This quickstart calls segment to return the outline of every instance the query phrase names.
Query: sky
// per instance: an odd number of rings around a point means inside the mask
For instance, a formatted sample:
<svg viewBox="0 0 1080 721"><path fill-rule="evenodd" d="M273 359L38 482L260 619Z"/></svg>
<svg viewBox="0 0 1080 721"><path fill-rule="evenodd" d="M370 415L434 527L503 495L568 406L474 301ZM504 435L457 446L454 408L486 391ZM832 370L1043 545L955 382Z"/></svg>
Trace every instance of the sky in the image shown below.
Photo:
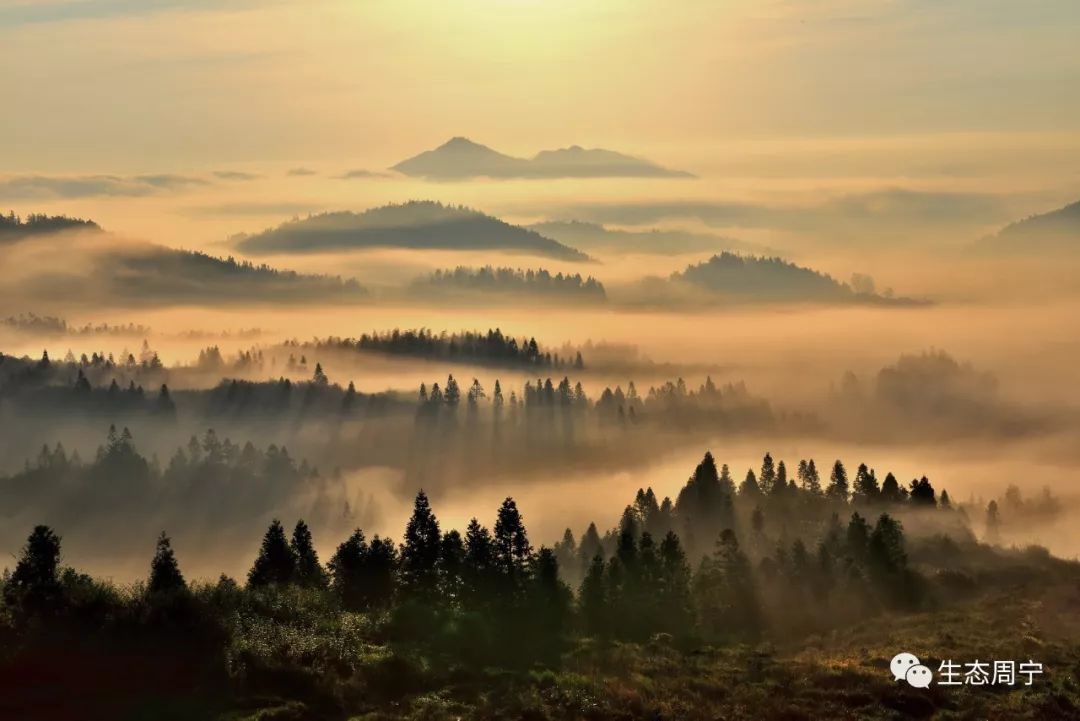
<svg viewBox="0 0 1080 721"><path fill-rule="evenodd" d="M988 226L1080 196L1080 57L1075 49L1080 7L1074 0L693 0L676 3L639 0L464 0L454 3L366 0L0 0L0 79L6 100L0 118L0 203L22 212L70 210L101 219L113 228L170 242L208 243L232 231L255 230L298 213L428 197L531 218L567 201L821 203L856 194L904 191L982 194L1003 207L980 218ZM458 134L521 157L570 144L617 149L696 173L699 181L437 185L382 177L382 169Z"/></svg>

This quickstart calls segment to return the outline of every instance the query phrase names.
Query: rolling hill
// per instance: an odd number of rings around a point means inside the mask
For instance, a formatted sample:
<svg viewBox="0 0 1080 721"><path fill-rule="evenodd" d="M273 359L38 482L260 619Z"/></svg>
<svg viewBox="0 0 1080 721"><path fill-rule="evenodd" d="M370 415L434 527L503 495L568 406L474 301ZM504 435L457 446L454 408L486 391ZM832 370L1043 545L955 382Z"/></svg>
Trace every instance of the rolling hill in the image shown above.
<svg viewBox="0 0 1080 721"><path fill-rule="evenodd" d="M1056 210L1041 214L1034 215L1008 225L996 234L983 239L979 244L982 249L1000 252L1024 252L1037 251L1061 253L1080 253L1080 200Z"/></svg>
<svg viewBox="0 0 1080 721"><path fill-rule="evenodd" d="M642 284L646 291L667 293L670 299L679 299L696 303L722 302L745 303L769 302L865 303L891 305L917 305L923 302L910 299L892 297L891 290L880 295L870 290L857 290L850 285L839 281L827 274L774 257L762 257L724 252L703 262L691 265L681 272L673 273L665 283L656 279Z"/></svg>
<svg viewBox="0 0 1080 721"><path fill-rule="evenodd" d="M528 254L570 261L588 261L587 255L531 230L510 224L472 209L427 201L412 201L407 203L370 209L361 213L345 212L326 213L290 222L255 235L241 237L236 244L239 250L252 254L320 252L382 248L399 248L453 250L486 250Z"/></svg>

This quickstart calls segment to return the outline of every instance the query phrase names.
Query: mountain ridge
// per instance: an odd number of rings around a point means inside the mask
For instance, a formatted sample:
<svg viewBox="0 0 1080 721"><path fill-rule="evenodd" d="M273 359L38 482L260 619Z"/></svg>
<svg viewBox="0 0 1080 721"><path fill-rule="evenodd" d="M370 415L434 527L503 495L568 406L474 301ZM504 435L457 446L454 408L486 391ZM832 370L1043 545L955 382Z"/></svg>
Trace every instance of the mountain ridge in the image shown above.
<svg viewBox="0 0 1080 721"><path fill-rule="evenodd" d="M687 172L669 169L642 158L600 148L586 148L576 145L550 150L541 150L531 158L521 158L508 155L462 136L455 136L436 148L424 151L393 165L390 169L412 177L449 180L483 177L507 179L637 177L691 178L695 176Z"/></svg>

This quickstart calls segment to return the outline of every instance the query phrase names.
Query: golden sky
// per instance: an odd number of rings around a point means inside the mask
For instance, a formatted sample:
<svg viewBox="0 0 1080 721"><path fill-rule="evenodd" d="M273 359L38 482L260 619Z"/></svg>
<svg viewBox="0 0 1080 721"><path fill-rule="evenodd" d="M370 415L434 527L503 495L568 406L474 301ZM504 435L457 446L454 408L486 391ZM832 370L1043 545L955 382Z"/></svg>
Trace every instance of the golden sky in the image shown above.
<svg viewBox="0 0 1080 721"><path fill-rule="evenodd" d="M452 3L411 0L0 0L0 86L5 89L0 124L0 204L20 211L72 209L140 234L169 233L165 226L206 234L253 229L304 210L366 207L372 203L426 196L506 212L567 197L740 199L749 196L791 198L881 188L1009 194L1023 211L1045 209L1080 194L1080 59L1080 6L1073 0L692 0L461 0ZM374 179L330 180L352 169L379 170L459 134L516 156L573 144L613 148L697 173L701 181L472 184L462 187ZM120 177L105 192L92 184L47 191L12 178ZM128 183L137 174L158 179ZM315 176L287 174L301 167Z"/></svg>

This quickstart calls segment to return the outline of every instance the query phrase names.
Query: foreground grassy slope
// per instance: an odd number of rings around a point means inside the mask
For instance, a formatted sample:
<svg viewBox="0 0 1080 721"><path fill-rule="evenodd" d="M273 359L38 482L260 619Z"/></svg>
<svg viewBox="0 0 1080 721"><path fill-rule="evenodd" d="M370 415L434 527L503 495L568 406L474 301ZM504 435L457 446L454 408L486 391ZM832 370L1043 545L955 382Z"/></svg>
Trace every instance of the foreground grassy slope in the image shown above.
<svg viewBox="0 0 1080 721"><path fill-rule="evenodd" d="M716 719L1080 719L1080 612L1080 590L1074 578L1045 585L1045 579L994 592L948 610L874 618L796 642L679 649L662 638L647 644L600 644L593 640L581 640L565 655L562 670L512 672L458 668L436 675L422 659L405 660L369 645L361 674L372 685L352 687L362 712L327 715L307 703L263 696L248 698L246 709L227 712L222 718L234 720L337 718L359 721L470 719L587 719L593 721L645 719L711 720ZM960 663L983 659L1038 660L1046 670L1030 687L936 687L924 690L893 682L887 664L900 649L913 651L934 670L943 657Z"/></svg>

